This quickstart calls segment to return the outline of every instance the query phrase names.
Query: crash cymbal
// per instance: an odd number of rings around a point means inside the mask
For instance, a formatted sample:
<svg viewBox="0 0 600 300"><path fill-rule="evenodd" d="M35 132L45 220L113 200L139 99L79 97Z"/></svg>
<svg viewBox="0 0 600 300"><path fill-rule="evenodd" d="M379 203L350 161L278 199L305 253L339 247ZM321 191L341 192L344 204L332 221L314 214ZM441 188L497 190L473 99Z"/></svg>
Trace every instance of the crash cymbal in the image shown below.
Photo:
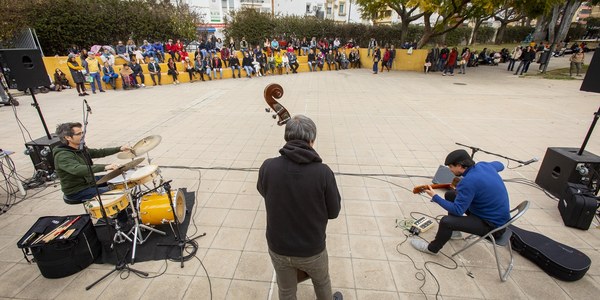
<svg viewBox="0 0 600 300"><path fill-rule="evenodd" d="M162 140L161 136L157 135L153 135L144 138L136 143L132 148L130 152L122 152L117 155L118 158L123 159L129 159L137 157L142 155L148 152L153 149L160 144L161 140Z"/></svg>
<svg viewBox="0 0 600 300"><path fill-rule="evenodd" d="M95 183L98 185L101 185L118 176L140 164L145 158L141 157L143 158L138 158L127 163L114 170L111 171L105 175L99 180Z"/></svg>

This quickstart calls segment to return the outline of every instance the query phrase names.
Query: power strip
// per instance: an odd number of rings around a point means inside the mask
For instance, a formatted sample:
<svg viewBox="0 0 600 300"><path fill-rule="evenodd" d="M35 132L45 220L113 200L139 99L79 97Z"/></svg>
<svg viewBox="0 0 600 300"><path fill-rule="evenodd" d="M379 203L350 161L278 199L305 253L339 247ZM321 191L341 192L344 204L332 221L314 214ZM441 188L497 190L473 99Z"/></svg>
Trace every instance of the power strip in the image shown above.
<svg viewBox="0 0 600 300"><path fill-rule="evenodd" d="M421 217L413 222L413 224L410 229L409 232L415 235L419 235L419 234L428 230L433 227L434 223L432 220L426 217Z"/></svg>

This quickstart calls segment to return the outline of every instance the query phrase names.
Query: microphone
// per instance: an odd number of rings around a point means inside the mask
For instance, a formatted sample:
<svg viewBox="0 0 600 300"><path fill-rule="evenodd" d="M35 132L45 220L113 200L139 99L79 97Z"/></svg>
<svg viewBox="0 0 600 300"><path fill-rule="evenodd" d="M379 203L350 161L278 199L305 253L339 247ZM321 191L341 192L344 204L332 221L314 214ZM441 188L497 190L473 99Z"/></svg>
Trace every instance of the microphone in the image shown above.
<svg viewBox="0 0 600 300"><path fill-rule="evenodd" d="M527 161L523 162L522 162L520 166L525 166L538 161L538 158L535 158L535 157Z"/></svg>
<svg viewBox="0 0 600 300"><path fill-rule="evenodd" d="M86 99L82 100L84 101L86 107L86 111L90 114L92 114L92 110L88 103Z"/></svg>

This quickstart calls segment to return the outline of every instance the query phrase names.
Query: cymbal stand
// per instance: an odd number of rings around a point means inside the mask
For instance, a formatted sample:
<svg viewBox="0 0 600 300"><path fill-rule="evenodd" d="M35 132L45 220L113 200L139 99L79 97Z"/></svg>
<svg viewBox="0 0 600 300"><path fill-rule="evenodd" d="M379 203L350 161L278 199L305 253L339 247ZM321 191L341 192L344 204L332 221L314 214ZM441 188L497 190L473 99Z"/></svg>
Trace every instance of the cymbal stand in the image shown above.
<svg viewBox="0 0 600 300"><path fill-rule="evenodd" d="M135 264L135 258L137 246L138 244L142 244L148 239L152 232L155 232L162 235L166 235L166 233L157 229L151 227L141 223L138 218L139 216L139 210L140 206L141 196L137 196L140 193L137 193L138 188L137 186L133 188L131 193L127 191L127 196L132 204L132 217L134 221L134 226L130 230L128 234L133 234L132 248L131 259L131 264ZM125 178L125 174L123 174L124 179L124 183L126 191L130 190L127 183L127 179ZM150 231L146 237L144 238L140 228ZM134 192L136 195L135 197L133 196ZM127 237L130 241L129 237Z"/></svg>
<svg viewBox="0 0 600 300"><path fill-rule="evenodd" d="M80 149L82 151L87 162L87 167L89 174L92 178L97 195L101 213L103 220L104 218L107 233L110 238L112 228L109 224L109 220L102 202L100 194L94 173L91 166L92 164L91 156L85 145L85 139L87 131L87 127L89 114L91 110L89 108L84 115L84 123L83 133L80 140ZM117 259L117 263L115 264L115 268L110 271L86 287L85 289L88 290L95 286L95 285L109 276L113 273L117 271L127 270L134 273L144 277L147 277L149 274L145 272L129 267L125 257L127 256L120 257L119 251L115 248L115 254Z"/></svg>
<svg viewBox="0 0 600 300"><path fill-rule="evenodd" d="M184 250L187 244L192 242L196 239L202 237L206 235L206 232L200 235L192 238L188 238L182 235L180 228L180 223L178 218L176 212L173 202L173 199L171 194L171 190L170 181L168 181L163 183L163 186L169 199L169 202L173 216L174 221L177 234L176 235L176 243L158 243L157 246L178 246L180 249L180 256L176 258L180 261L180 267L183 268L184 266Z"/></svg>

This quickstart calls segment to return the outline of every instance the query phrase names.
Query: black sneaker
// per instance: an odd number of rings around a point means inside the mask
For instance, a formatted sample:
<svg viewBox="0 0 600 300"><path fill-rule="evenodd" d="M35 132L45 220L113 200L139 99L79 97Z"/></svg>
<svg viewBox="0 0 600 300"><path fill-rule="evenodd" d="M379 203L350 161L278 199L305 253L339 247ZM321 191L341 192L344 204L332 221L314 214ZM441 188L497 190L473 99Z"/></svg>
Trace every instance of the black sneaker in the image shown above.
<svg viewBox="0 0 600 300"><path fill-rule="evenodd" d="M340 291L336 291L333 295L333 300L343 300L343 296L341 292Z"/></svg>

